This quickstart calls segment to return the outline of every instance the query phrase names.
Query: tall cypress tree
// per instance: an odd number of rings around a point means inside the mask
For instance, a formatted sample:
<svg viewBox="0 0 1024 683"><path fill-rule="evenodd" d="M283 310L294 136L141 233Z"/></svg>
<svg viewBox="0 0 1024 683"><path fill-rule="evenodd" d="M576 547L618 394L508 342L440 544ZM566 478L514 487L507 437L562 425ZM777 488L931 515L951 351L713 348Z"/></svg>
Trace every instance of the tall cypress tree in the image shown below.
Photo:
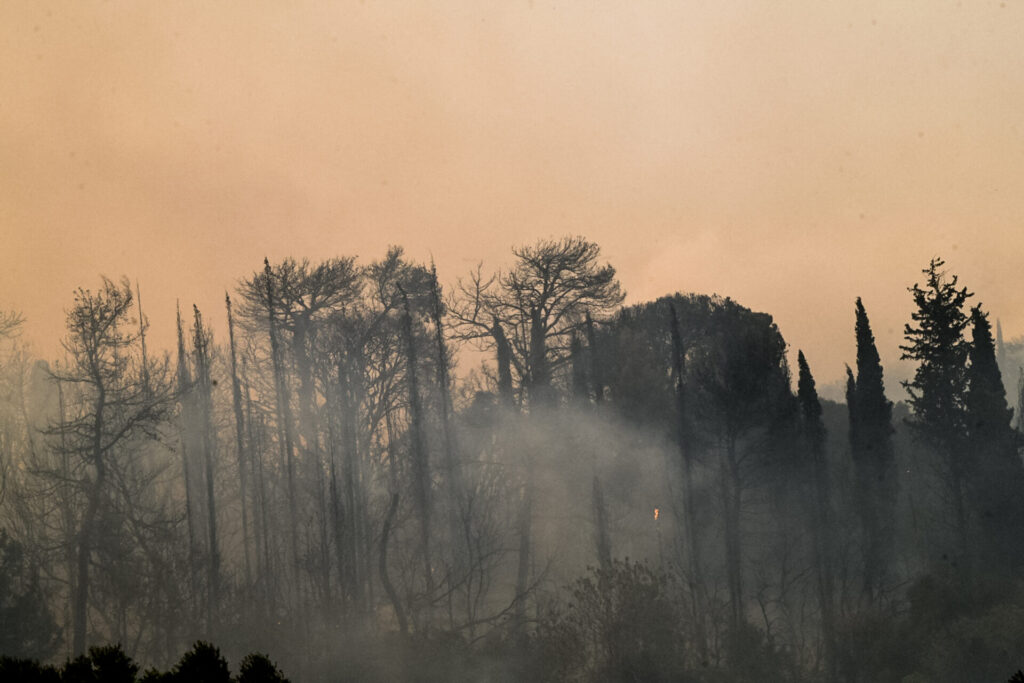
<svg viewBox="0 0 1024 683"><path fill-rule="evenodd" d="M973 295L965 288L957 288L958 279L955 275L947 276L943 269L945 261L934 257L923 273L927 278L924 287L916 284L910 289L917 310L912 313L912 323L905 326L906 344L899 346L903 352L901 358L919 362L913 380L902 382L908 393L913 415L908 421L918 439L932 449L939 457L943 478L951 503L957 550L963 559L967 557L970 542L966 498L966 463L964 459L966 428L965 398L967 386L967 365L969 346L964 337L964 331L969 321L964 309L967 299Z"/></svg>
<svg viewBox="0 0 1024 683"><path fill-rule="evenodd" d="M896 472L892 442L892 404L885 395L882 366L868 318L862 302L858 296L855 308L855 330L857 350L857 376L855 381L849 367L847 396L850 415L850 440L856 480L856 504L861 521L863 534L863 593L870 602L875 600L891 562L897 489Z"/></svg>
<svg viewBox="0 0 1024 683"><path fill-rule="evenodd" d="M1011 425L1013 410L1007 404L1005 391L997 361L990 323L979 305L971 310L972 339L965 400L966 415L969 492L972 511L976 515L981 533L980 537L982 558L991 568L1005 569L1018 565L1024 557L1018 532L1024 522L1024 506L1020 495L1024 488L1024 472L1018 452L1018 435Z"/></svg>
<svg viewBox="0 0 1024 683"><path fill-rule="evenodd" d="M834 582L832 569L830 500L829 481L825 453L826 433L822 418L822 410L813 377L803 352L798 350L798 398L802 420L802 433L808 459L807 472L811 490L809 497L808 524L813 543L814 561L817 577L819 603L826 672L830 680L835 677L835 653L836 642L835 635Z"/></svg>

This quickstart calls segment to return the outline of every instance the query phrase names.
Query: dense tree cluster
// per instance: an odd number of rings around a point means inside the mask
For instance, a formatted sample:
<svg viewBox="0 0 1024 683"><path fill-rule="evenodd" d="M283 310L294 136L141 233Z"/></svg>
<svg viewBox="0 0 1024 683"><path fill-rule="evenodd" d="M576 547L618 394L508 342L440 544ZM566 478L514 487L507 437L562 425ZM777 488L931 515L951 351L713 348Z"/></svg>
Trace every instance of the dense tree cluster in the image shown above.
<svg viewBox="0 0 1024 683"><path fill-rule="evenodd" d="M844 681L1003 681L1024 662L1024 531L1024 466L998 359L1006 356L985 312L936 258L910 292L915 306L902 352L917 365L903 404L891 402L865 305L857 298L851 321L857 356L847 371L846 407L822 399L803 351L792 374L786 342L772 318L722 297L678 294L626 307L617 275L590 240L568 237L515 248L511 267L488 275L480 267L445 293L432 266L411 262L397 247L370 264L351 259L265 261L225 296L228 329L215 332L197 307L178 311L176 352L154 354L146 345L149 322L128 280L77 291L68 311L64 356L49 363L34 359L16 341L21 315L0 314L0 647L6 668L66 659L46 680L94 680L98 668L120 666L128 681L139 677L133 659L155 667L140 680L228 680L227 664L211 646L199 644L175 665L177 655L196 640L218 642L232 658L254 650L273 652L297 680ZM250 656L237 680L279 680L273 664Z"/></svg>

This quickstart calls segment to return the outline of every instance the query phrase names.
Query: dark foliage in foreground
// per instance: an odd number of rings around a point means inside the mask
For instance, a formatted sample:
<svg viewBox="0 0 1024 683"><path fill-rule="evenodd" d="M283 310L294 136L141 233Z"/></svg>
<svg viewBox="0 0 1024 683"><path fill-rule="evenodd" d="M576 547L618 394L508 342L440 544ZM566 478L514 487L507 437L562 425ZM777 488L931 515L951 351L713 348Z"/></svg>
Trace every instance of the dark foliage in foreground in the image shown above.
<svg viewBox="0 0 1024 683"><path fill-rule="evenodd" d="M233 678L226 661L214 645L199 640L169 672L148 669L140 678L138 665L124 651L120 644L90 648L89 653L68 661L60 668L42 664L37 660L4 656L0 657L0 680L23 683L234 683L288 683L288 680L266 654L250 653L241 662L238 676Z"/></svg>

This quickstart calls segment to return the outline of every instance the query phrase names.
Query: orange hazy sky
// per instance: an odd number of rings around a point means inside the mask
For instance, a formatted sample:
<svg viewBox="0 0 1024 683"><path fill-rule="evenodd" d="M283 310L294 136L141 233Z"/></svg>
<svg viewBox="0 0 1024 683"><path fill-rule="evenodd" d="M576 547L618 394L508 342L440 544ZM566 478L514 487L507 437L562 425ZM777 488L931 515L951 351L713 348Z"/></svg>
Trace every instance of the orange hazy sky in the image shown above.
<svg viewBox="0 0 1024 683"><path fill-rule="evenodd" d="M508 264L510 246L542 237L581 233L601 244L634 303L676 290L718 293L774 315L791 347L804 349L821 385L837 380L853 356L853 301L863 296L887 367L897 374L897 346L911 307L907 290L933 255L940 255L1002 323L1008 338L1024 334L1024 235L1024 5L1020 1L694 2L597 1L323 2L124 2L4 0L0 13L0 309L22 309L27 319L24 336L42 356L54 357L74 288L98 286L100 274L138 278L156 343L170 346L176 300L198 304L223 338L222 292L261 265L263 257L356 255L368 261L398 243L417 261L435 257L443 281L452 281L482 260L486 270Z"/></svg>

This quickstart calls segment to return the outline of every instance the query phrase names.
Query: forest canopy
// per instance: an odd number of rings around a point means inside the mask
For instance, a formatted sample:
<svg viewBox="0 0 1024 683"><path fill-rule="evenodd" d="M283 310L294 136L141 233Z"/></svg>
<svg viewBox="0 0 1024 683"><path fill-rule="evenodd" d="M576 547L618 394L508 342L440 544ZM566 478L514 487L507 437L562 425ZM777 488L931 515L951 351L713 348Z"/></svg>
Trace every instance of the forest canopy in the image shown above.
<svg viewBox="0 0 1024 683"><path fill-rule="evenodd" d="M831 681L1005 681L1024 663L1024 478L1018 384L1008 397L1004 378L1019 376L985 310L940 259L932 259L908 294L915 308L900 352L916 366L902 396L889 396L865 301L847 301L856 355L848 361L845 405L820 398L808 356L789 367L790 349L771 315L719 296L687 293L623 307L624 287L595 242L573 236L517 246L510 268L489 273L481 266L445 290L433 265L410 261L399 247L368 263L351 257L256 263L225 296L226 329L210 329L207 311L179 306L175 350L147 347L148 319L129 280L104 279L72 296L60 358L38 359L16 337L23 315L0 312L0 656L65 665L64 674L108 656L174 673L217 643L229 659L280 676L275 663L243 654L269 651L293 680Z"/></svg>

